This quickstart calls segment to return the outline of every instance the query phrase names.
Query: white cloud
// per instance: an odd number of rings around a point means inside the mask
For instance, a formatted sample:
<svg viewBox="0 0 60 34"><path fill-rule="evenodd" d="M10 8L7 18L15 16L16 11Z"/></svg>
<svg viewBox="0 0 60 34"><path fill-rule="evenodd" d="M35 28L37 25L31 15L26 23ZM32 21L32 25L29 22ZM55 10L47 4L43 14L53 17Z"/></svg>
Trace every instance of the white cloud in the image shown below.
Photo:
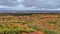
<svg viewBox="0 0 60 34"><path fill-rule="evenodd" d="M17 0L17 2L21 2L25 0Z"/></svg>
<svg viewBox="0 0 60 34"><path fill-rule="evenodd" d="M0 5L0 8L9 8L9 6Z"/></svg>

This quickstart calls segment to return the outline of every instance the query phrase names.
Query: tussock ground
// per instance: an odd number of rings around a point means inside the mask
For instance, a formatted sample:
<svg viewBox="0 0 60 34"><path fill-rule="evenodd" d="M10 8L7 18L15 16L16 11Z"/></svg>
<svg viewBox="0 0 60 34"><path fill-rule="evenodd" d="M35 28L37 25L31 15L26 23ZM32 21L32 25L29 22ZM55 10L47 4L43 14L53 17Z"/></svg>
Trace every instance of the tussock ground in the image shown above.
<svg viewBox="0 0 60 34"><path fill-rule="evenodd" d="M60 14L21 14L15 15L17 14L14 15L10 14L12 15L8 14L4 14L6 15L0 15L0 34L60 34Z"/></svg>

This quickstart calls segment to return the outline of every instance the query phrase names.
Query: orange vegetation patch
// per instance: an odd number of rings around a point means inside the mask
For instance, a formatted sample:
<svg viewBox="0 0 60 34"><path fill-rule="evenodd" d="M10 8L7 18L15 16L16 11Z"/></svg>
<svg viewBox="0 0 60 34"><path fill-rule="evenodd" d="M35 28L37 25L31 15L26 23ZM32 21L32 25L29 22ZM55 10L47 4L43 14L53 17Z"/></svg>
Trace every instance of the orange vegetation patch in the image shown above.
<svg viewBox="0 0 60 34"><path fill-rule="evenodd" d="M24 32L23 32L20 34L29 34Z"/></svg>
<svg viewBox="0 0 60 34"><path fill-rule="evenodd" d="M20 26L22 24L15 23L11 24L16 27Z"/></svg>
<svg viewBox="0 0 60 34"><path fill-rule="evenodd" d="M40 31L37 31L33 32L28 34L44 34L44 32Z"/></svg>
<svg viewBox="0 0 60 34"><path fill-rule="evenodd" d="M44 28L50 30L54 28L51 26L45 26Z"/></svg>
<svg viewBox="0 0 60 34"><path fill-rule="evenodd" d="M24 24L23 27L28 28L29 28L28 24Z"/></svg>
<svg viewBox="0 0 60 34"><path fill-rule="evenodd" d="M52 21L57 20L55 19L59 16L44 16L43 19L43 21Z"/></svg>

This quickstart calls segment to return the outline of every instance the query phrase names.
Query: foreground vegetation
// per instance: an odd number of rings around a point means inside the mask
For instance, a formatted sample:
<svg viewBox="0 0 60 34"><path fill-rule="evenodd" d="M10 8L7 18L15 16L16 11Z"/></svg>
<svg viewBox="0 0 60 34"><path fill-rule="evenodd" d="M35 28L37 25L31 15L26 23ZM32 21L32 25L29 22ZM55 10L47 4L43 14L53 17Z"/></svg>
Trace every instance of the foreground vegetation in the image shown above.
<svg viewBox="0 0 60 34"><path fill-rule="evenodd" d="M7 14L9 15L5 14L7 15L0 15L0 34L60 34L60 14L27 14L21 15L23 14L19 15L11 15Z"/></svg>

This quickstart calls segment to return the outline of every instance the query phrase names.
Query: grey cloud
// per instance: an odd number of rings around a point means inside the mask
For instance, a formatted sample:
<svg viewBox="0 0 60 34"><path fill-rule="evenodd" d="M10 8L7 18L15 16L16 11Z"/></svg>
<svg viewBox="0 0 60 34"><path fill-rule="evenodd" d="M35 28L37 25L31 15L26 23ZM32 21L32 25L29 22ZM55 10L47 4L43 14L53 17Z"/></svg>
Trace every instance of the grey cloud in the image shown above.
<svg viewBox="0 0 60 34"><path fill-rule="evenodd" d="M24 5L20 4L16 6L8 6L0 5L0 11L1 9L6 10L31 10L34 9L32 10L37 9L39 8L33 6L31 7L25 7Z"/></svg>
<svg viewBox="0 0 60 34"><path fill-rule="evenodd" d="M14 6L18 4L17 1L18 0L0 0L0 5L12 6Z"/></svg>
<svg viewBox="0 0 60 34"><path fill-rule="evenodd" d="M26 0L21 3L24 4L26 7L35 6L39 8L52 8L50 9L55 8L60 8L60 0Z"/></svg>
<svg viewBox="0 0 60 34"><path fill-rule="evenodd" d="M23 10L28 9L55 9L60 8L60 0L0 0L0 5L3 5L1 6L0 7L0 8L4 8L15 9L15 10L18 9L25 9Z"/></svg>

